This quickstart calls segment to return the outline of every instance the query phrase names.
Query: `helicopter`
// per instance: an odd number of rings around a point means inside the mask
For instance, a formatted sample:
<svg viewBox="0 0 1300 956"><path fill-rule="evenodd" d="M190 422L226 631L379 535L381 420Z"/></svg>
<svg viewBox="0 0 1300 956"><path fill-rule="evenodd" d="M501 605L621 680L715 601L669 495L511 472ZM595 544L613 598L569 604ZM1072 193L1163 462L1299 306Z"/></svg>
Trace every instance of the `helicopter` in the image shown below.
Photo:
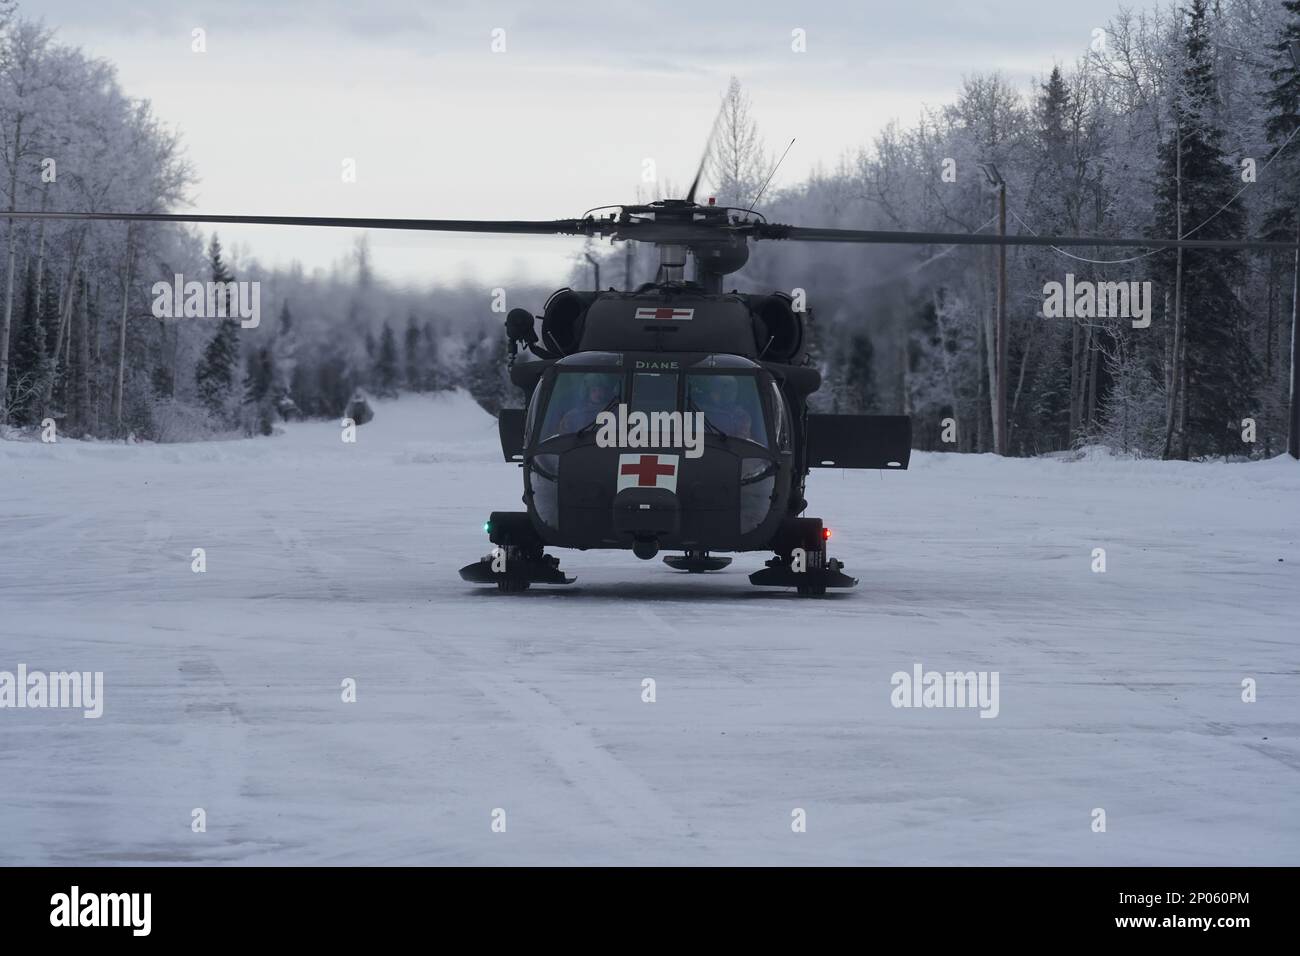
<svg viewBox="0 0 1300 956"><path fill-rule="evenodd" d="M807 516L807 477L814 468L907 470L912 434L909 416L811 413L807 401L821 386L821 375L807 355L807 309L786 292L748 293L723 289L723 278L746 265L751 240L904 245L1256 249L1297 250L1300 245L1286 241L1053 236L858 230L769 223L752 205L748 209L694 201L704 167L703 161L685 198L598 207L578 218L544 221L25 211L4 212L10 218L280 225L523 235L563 235L647 243L658 250L657 278L630 291L559 289L548 298L539 317L519 307L505 315L510 380L529 397L525 407L501 409L497 427L504 460L522 469L524 511L492 511L483 525L493 551L459 570L462 580L516 593L532 586L573 584L545 548L629 550L646 561L669 549L663 561L678 572L705 573L723 569L732 561L722 553L772 552L749 582L814 597L858 584L827 551L831 532L822 518Z"/></svg>
<svg viewBox="0 0 1300 956"><path fill-rule="evenodd" d="M464 580L513 592L535 584L572 584L545 547L629 550L646 561L666 549L665 564L676 570L699 574L723 569L732 561L718 552L772 551L774 557L749 580L759 586L790 587L807 596L858 584L826 550L830 532L821 518L806 516L806 478L813 467L907 469L912 430L908 416L811 414L806 401L821 385L821 374L806 355L805 315L791 294L723 292L723 277L745 265L749 248L743 231L766 223L750 210L694 202L688 197L619 207L601 217L583 217L589 234L652 243L660 254L656 279L629 291L560 289L548 298L539 317L519 308L506 315L511 381L530 397L526 408L500 411L499 431L503 455L524 470L524 512L493 511L485 526L494 551L459 571Z"/></svg>

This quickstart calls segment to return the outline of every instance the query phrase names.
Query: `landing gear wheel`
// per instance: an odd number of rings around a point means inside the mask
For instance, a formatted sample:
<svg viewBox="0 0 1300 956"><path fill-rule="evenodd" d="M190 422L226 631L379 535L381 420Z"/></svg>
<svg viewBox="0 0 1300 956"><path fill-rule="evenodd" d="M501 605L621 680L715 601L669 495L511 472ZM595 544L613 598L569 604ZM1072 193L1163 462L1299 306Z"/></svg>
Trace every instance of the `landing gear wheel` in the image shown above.
<svg viewBox="0 0 1300 956"><path fill-rule="evenodd" d="M544 554L543 543L528 523L527 514L493 512L488 523L489 533L494 546L493 551L479 560L461 568L459 572L462 579L471 583L495 585L500 592L515 593L528 590L532 584L564 585L573 583L575 579L567 576L559 569L559 558Z"/></svg>
<svg viewBox="0 0 1300 956"><path fill-rule="evenodd" d="M499 576L496 582L497 587L499 591L512 593L525 591L530 588L531 582L525 578L506 573ZM510 568L523 560L524 556L519 553L521 549L508 545L505 549L506 555L506 567Z"/></svg>
<svg viewBox="0 0 1300 956"><path fill-rule="evenodd" d="M825 537L821 519L796 518L787 521L772 542L777 555L765 563L765 568L750 575L751 583L759 586L794 587L800 596L816 597L824 596L829 588L848 588L856 586L857 580L844 573L842 562L828 557Z"/></svg>

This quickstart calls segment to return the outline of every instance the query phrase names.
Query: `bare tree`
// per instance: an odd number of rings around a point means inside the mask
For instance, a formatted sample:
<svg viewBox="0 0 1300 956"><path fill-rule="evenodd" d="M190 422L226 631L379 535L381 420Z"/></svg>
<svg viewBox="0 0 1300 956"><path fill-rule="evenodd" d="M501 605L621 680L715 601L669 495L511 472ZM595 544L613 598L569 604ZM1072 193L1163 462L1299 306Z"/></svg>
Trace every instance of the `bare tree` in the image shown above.
<svg viewBox="0 0 1300 956"><path fill-rule="evenodd" d="M725 205L749 206L755 199L772 167L751 111L751 102L737 78L732 76L724 98L717 130L711 147L707 169L719 202Z"/></svg>
<svg viewBox="0 0 1300 956"><path fill-rule="evenodd" d="M35 158L35 148L40 138L42 95L50 83L43 70L45 63L44 54L49 42L49 32L36 23L20 22L15 29L5 29L0 37L0 134L3 138L3 159L7 171L8 210L17 210L20 172ZM9 346L12 328L17 244L14 219L10 216L7 220L7 260L3 310L3 317L0 321L0 425L7 420L6 399L9 381ZM7 20L12 11L0 7L0 24Z"/></svg>

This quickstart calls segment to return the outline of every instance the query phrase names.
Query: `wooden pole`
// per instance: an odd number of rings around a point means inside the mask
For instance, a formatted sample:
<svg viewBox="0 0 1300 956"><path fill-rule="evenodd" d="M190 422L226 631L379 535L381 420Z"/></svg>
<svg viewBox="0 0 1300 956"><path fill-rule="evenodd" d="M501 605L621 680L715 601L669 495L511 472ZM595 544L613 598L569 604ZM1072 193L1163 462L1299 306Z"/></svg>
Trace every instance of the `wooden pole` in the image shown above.
<svg viewBox="0 0 1300 956"><path fill-rule="evenodd" d="M1006 258L1008 247L1004 244L999 246L999 263L996 338L996 397L997 419L995 425L995 438L996 450L999 455L1006 456L1009 452L1007 417L1008 338L1006 301L1007 289ZM999 236L1006 236L1006 185L1003 181L999 187Z"/></svg>
<svg viewBox="0 0 1300 956"><path fill-rule="evenodd" d="M1297 302L1300 298L1300 248L1297 248L1293 279L1290 388L1290 406L1288 451L1293 458L1300 459L1300 405L1297 401L1297 396L1300 392L1300 337L1297 333ZM1300 212L1298 212L1297 233L1297 243L1300 243Z"/></svg>

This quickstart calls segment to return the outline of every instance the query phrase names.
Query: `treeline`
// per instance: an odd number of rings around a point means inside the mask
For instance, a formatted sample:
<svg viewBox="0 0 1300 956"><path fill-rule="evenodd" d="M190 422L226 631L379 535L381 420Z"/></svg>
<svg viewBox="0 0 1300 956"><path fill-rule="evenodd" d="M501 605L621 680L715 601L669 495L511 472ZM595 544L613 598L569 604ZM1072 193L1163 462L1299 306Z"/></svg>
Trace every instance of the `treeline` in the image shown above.
<svg viewBox="0 0 1300 956"><path fill-rule="evenodd" d="M347 260L328 270L265 270L256 261L232 262L217 238L169 225L5 218L3 210L112 211L170 211L184 205L194 181L175 132L159 123L146 102L127 97L109 64L56 42L49 28L14 17L11 4L0 3L0 188L3 192L0 276L0 429L31 429L51 419L66 436L177 441L236 434L266 434L283 418L340 416L359 387L379 395L466 387L493 411L507 394L501 304L489 289L459 287L412 292L377 279L364 239ZM239 320L155 316L155 284L179 274L187 281L259 281L261 313L256 327L241 327ZM521 302L541 298L541 290L511 288Z"/></svg>
<svg viewBox="0 0 1300 956"><path fill-rule="evenodd" d="M1286 44L1300 37L1300 3L1192 0L1181 7L1119 15L1095 47L1070 70L1055 68L1026 96L997 75L970 76L953 104L927 112L914 127L891 126L854 160L775 199L767 213L775 220L932 231L996 231L996 198L979 164L990 162L1006 183L1009 233L1202 238L1295 238L1300 145L1287 143L1296 126L1300 81ZM1150 456L1273 455L1285 449L1294 257L1289 254L1121 249L1018 247L1008 251L1008 433L1013 454L1034 454L1095 443ZM996 281L995 250L926 248L902 252L840 247L832 250L760 250L750 272L781 288L802 279L811 292L832 402L850 410L906 411L916 417L920 446L941 449L944 419L955 418L960 449L984 452L992 448L992 375ZM1069 275L1080 281L1151 282L1151 327L1135 329L1128 317L1044 318L1044 287Z"/></svg>
<svg viewBox="0 0 1300 956"><path fill-rule="evenodd" d="M226 264L218 237L213 237L207 249L204 278L226 283L245 275L258 277L264 307L256 327L243 327L239 317L215 320L179 319L179 328L205 342L193 357L194 388L179 389L189 436L236 430L246 434L271 434L276 421L342 416L358 392L384 398L403 392L434 392L464 387L492 414L504 404L518 404L507 376L508 358L502 327L505 293L466 285L423 292L398 289L375 276L366 239L359 240L350 258L329 272L261 269L255 262L238 271ZM540 297L540 290L514 286L508 291L523 303ZM161 397L153 394L155 427ZM162 406L169 415L179 411L175 403ZM182 370L192 364L189 359L176 364ZM164 431L163 440L180 437Z"/></svg>
<svg viewBox="0 0 1300 956"><path fill-rule="evenodd" d="M353 393L468 387L489 410L523 401L506 382L501 298L486 288L401 289L377 278L365 243L330 270L265 269L191 230L161 225L7 219L0 210L0 427L30 427L52 417L68 435L166 440L269 431L280 418L342 415ZM950 104L928 110L912 125L892 124L864 149L795 187L765 192L757 208L774 221L841 227L963 232L995 230L996 200L980 164L991 164L1006 183L1009 232L1208 238L1295 237L1300 196L1300 77L1287 46L1300 38L1300 0L1190 0L1182 6L1119 15L1073 66L1048 69L1033 88L1021 91L997 74L969 76ZM1294 258L1286 254L1017 247L1008 251L1009 447L1013 454L1037 454L1093 444L1150 456L1271 455L1285 448ZM804 288L813 311L811 351L827 383L815 399L826 411L911 413L920 448L991 451L996 257L993 249L757 243L748 266L727 283L751 291ZM0 0L0 189L5 209L169 211L184 207L193 179L174 133L119 88L110 65L55 42L46 28L16 18ZM746 95L733 81L708 167L719 203L749 206L773 167ZM152 285L178 274L199 279L260 281L262 315L257 328L240 328L238 321L156 317ZM1044 318L1044 287L1070 275L1078 282L1150 282L1153 300L1150 327L1136 329L1127 317ZM629 260L618 248L602 254L603 286L623 286ZM654 278L653 249L632 249L632 282ZM510 288L510 304L539 311L548 290ZM590 287L585 266L570 282Z"/></svg>
<svg viewBox="0 0 1300 956"><path fill-rule="evenodd" d="M1300 143L1288 142L1296 127L1300 80L1287 43L1300 38L1300 5L1294 0L1190 0L1181 6L1119 15L1072 68L1049 68L1031 90L1019 90L998 74L969 76L951 104L927 110L914 125L893 124L854 157L758 204L771 221L836 227L955 232L996 232L996 198L980 165L990 164L1006 183L1009 233L1226 239L1256 237L1294 240L1300 191ZM1022 247L1008 251L1009 445L1012 454L1034 454L1093 444L1150 456L1272 455L1285 449L1294 258L1291 254ZM953 449L943 438L951 418L961 451L991 451L997 259L994 249L758 243L746 269L728 280L743 289L807 289L816 357L828 383L815 400L836 411L910 412L920 448ZM709 167L719 203L748 206L772 167L743 90L733 80ZM1151 326L1137 329L1124 317L1043 318L1044 287L1071 274L1078 282L1151 282Z"/></svg>

